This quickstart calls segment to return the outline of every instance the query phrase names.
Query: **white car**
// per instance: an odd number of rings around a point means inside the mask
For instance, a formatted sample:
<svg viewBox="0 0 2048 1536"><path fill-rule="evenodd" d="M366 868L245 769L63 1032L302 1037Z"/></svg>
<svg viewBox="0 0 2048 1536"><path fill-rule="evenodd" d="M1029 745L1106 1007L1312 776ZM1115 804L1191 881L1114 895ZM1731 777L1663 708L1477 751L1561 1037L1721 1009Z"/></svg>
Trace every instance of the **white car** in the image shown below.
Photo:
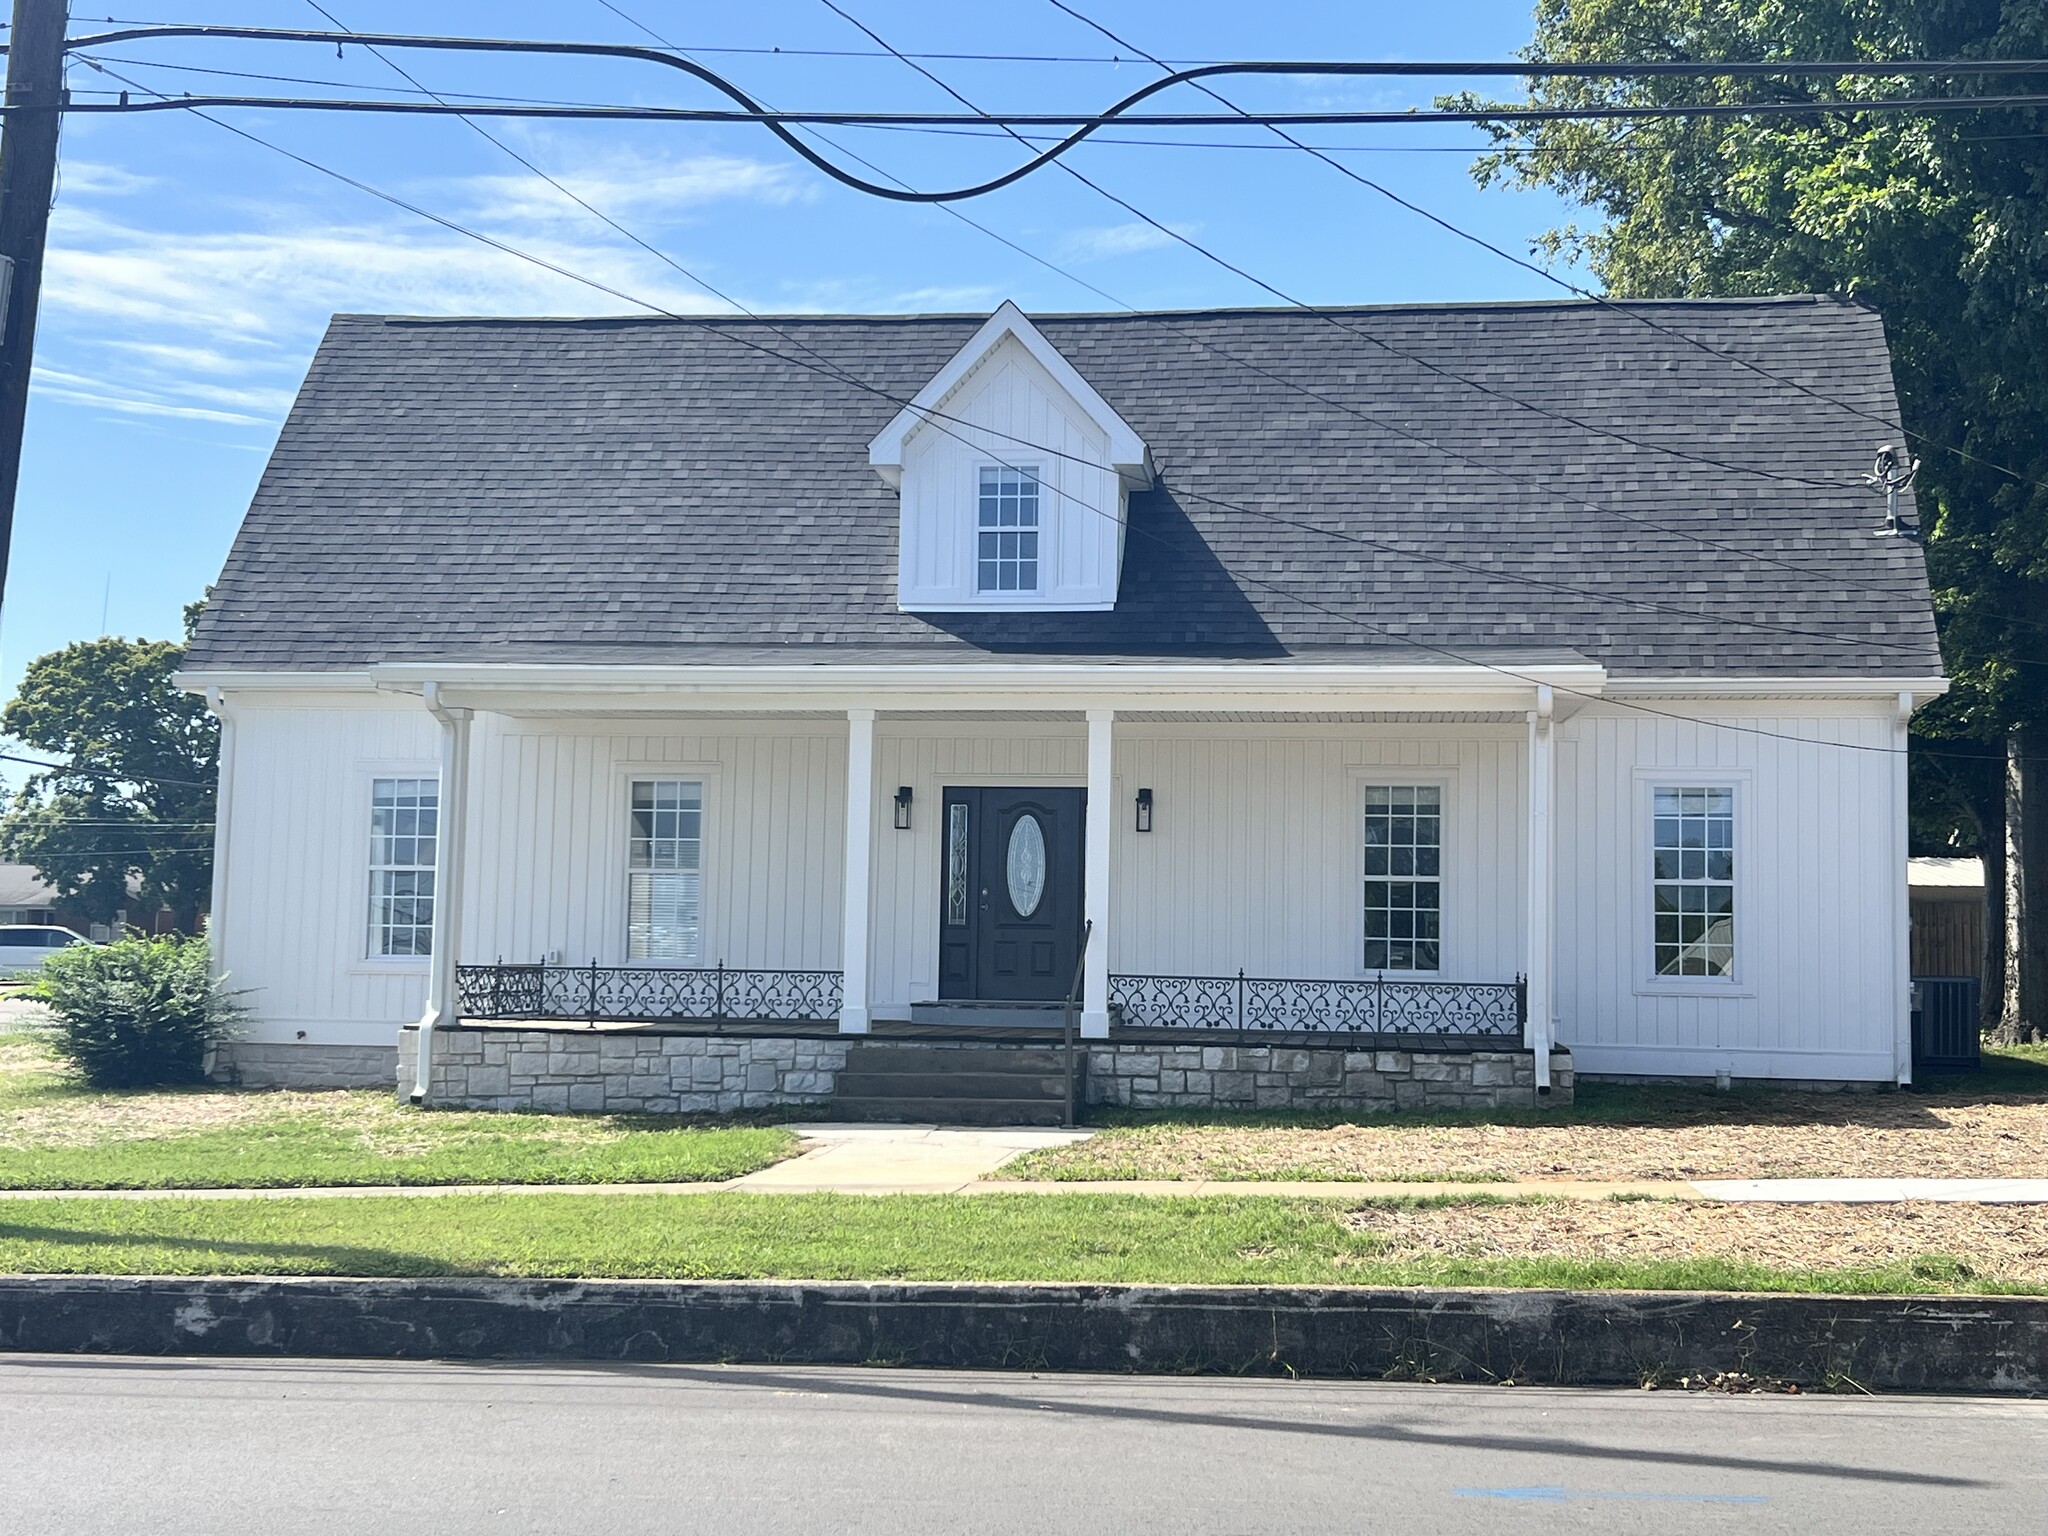
<svg viewBox="0 0 2048 1536"><path fill-rule="evenodd" d="M0 925L0 978L28 976L40 971L49 954L62 949L91 943L88 938L66 928L49 925Z"/></svg>

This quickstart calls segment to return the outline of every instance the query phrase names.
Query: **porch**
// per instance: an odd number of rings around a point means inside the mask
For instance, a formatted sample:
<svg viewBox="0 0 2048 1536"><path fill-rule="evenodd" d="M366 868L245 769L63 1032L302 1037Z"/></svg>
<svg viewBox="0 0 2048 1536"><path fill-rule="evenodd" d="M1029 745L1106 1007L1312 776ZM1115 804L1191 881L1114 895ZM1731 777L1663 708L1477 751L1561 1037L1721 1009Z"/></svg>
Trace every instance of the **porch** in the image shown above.
<svg viewBox="0 0 2048 1536"><path fill-rule="evenodd" d="M1336 1075L1371 1100L1413 1071L1367 1059L1421 1052L1433 1073L1459 1052L1511 1055L1458 1087L1551 1089L1553 682L1506 682L1495 667L1379 665L926 666L821 681L822 668L665 669L658 680L607 669L524 669L520 676L380 678L387 690L417 690L440 728L440 840L426 1004L407 1076L439 1096L438 1037L545 1034L547 1052L653 1064L627 1037L746 1042L868 1039L1028 1051L1077 1037L1091 1047L1087 1078L1106 1073L1102 1102L1263 1103ZM1598 686L1598 671L1573 658L1520 658L1574 691ZM769 1090L759 1072L710 1090L734 1108ZM696 1103L672 1077L647 1102ZM536 886L535 871L576 868L573 885ZM1217 1067L1218 1052L1261 1052L1254 1068ZM1116 1063L1168 1051L1175 1066Z"/></svg>

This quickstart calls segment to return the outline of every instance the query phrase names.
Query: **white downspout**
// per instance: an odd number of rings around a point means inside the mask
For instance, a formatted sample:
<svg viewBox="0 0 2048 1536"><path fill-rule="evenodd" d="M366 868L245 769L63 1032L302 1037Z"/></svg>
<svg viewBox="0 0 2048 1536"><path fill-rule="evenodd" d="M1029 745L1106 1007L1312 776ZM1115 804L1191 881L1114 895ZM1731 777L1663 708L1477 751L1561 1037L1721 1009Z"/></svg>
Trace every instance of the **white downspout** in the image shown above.
<svg viewBox="0 0 2048 1536"><path fill-rule="evenodd" d="M1538 685L1534 709L1528 714L1528 830L1526 916L1526 976L1527 1020L1525 1041L1533 1056L1535 1085L1539 1096L1551 1092L1550 1060L1553 1026L1554 900L1555 896L1553 822L1554 786L1553 689L1548 685Z"/></svg>
<svg viewBox="0 0 2048 1536"><path fill-rule="evenodd" d="M223 916L227 904L235 759L235 724L220 687L209 685L204 695L207 708L219 721L216 797L211 886L205 929L210 973L217 984L229 974L225 958ZM209 1075L220 1067L218 1046L207 1068Z"/></svg>
<svg viewBox="0 0 2048 1536"><path fill-rule="evenodd" d="M1912 693L1902 691L1897 695L1892 720L1892 744L1895 754L1891 761L1894 955L1891 978L1895 1013L1895 1081L1902 1087L1912 1081L1912 1057L1910 928L1911 922L1908 876L1910 851L1908 758L1910 718L1916 702Z"/></svg>
<svg viewBox="0 0 2048 1536"><path fill-rule="evenodd" d="M430 1090L434 1031L453 1022L456 1014L463 885L471 711L442 704L440 685L429 681L423 687L423 702L442 728L434 901L428 988L425 1007L416 1032L416 1056L411 1101L425 1104Z"/></svg>

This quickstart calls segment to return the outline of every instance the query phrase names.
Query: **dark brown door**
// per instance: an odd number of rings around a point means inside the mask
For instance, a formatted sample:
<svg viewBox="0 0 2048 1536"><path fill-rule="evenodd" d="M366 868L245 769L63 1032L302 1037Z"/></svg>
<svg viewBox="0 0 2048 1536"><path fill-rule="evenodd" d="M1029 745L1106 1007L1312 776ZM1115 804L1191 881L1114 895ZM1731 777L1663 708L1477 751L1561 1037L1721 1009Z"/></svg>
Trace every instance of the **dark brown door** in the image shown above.
<svg viewBox="0 0 2048 1536"><path fill-rule="evenodd" d="M1083 840L1086 791L1076 789L962 787L943 791L939 992L942 1000L1056 1001L1066 997L1078 959L1083 910Z"/></svg>

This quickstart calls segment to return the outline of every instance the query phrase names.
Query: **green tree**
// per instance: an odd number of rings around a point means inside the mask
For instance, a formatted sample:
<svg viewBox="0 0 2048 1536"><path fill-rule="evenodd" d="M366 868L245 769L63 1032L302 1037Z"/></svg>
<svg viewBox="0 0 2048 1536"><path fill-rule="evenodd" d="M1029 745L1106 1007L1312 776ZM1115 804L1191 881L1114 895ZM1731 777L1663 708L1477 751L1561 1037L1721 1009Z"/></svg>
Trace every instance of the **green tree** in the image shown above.
<svg viewBox="0 0 2048 1536"><path fill-rule="evenodd" d="M172 679L184 650L171 642L101 638L40 657L29 666L16 696L0 713L0 730L43 757L61 759L61 765L31 775L0 823L0 853L32 866L92 921L110 923L124 906L169 907L182 928L193 928L209 894L219 728L201 699L176 687Z"/></svg>
<svg viewBox="0 0 2048 1536"><path fill-rule="evenodd" d="M1551 187L1598 216L1551 231L1538 244L1547 257L1582 259L1615 298L1845 292L1870 303L1885 317L1905 425L1923 462L1917 493L1952 693L1915 717L1915 839L1929 851L1984 852L1990 876L2004 876L2008 805L2018 809L2018 953L2008 959L2002 882L1988 912L1986 1022L2015 1037L2048 1032L2048 114L2037 109L1901 114L1838 110L1797 116L1498 123L1495 150L1474 167L1481 183ZM2048 3L2021 0L1540 0L1528 59L1545 61L2003 58L2048 56ZM1531 81L1528 102L1542 107L1697 104L2041 90L2040 79L1963 78Z"/></svg>

